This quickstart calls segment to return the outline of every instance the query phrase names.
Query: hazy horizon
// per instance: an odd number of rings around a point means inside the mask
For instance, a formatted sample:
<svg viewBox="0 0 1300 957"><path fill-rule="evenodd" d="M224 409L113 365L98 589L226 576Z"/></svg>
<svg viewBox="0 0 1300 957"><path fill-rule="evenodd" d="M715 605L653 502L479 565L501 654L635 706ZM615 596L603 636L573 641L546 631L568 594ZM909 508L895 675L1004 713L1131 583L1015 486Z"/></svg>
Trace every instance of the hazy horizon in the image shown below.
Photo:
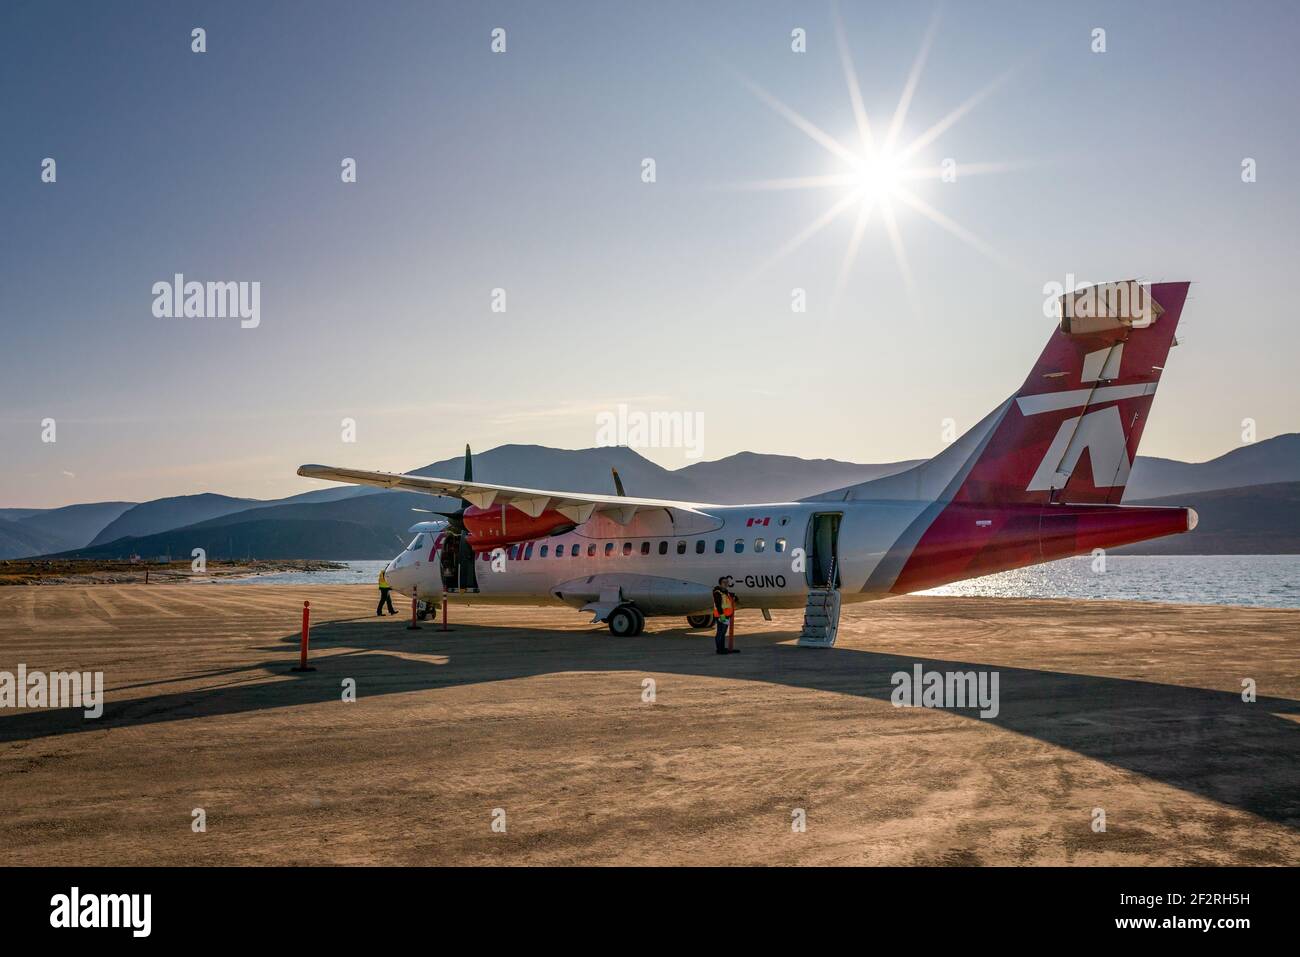
<svg viewBox="0 0 1300 957"><path fill-rule="evenodd" d="M197 487L191 490L178 491L154 498L180 497L212 493L253 500L274 500L324 488L342 488L337 482L308 479L296 476L303 487L291 489L282 496L239 496L220 488L212 487ZM441 477L456 477L464 453L463 449L423 461L395 466L385 471L409 472L442 462L448 463L449 467ZM645 454L645 450L621 446L641 456L647 461L673 472L695 465L716 462L742 454L781 455L786 453L766 453L761 450L741 450L713 459L703 459L675 465L661 465ZM611 447L595 446L568 448L527 443L508 442L472 452L475 458L505 447L537 447L569 452L600 451ZM923 456L895 460L859 461L836 459L832 456L792 456L807 461L834 461L851 466L889 465L926 460ZM148 501L108 498L64 503L60 505L42 506L0 503L0 508L29 509L59 508L69 505L116 501ZM1282 433L1278 436L1270 436L1258 439L1258 443L1297 433ZM1187 464L1201 464L1219 457L1212 455L1210 459L1193 461ZM1140 453L1138 458L1168 458L1152 456ZM328 463L302 463L307 464L332 464Z"/></svg>
<svg viewBox="0 0 1300 957"><path fill-rule="evenodd" d="M1017 389L1054 327L1043 311L1050 284L1137 278L1194 282L1139 454L1199 463L1242 446L1245 419L1260 440L1300 429L1299 331L1287 288L1300 196L1284 166L1299 146L1292 51L1300 10L1282 2L1238 10L1214 4L840 4L843 34L873 138L904 154L886 187L860 177L835 148L859 152L861 136L831 4L479 5L280 3L263 9L183 3L53 3L0 9L0 74L8 148L0 154L4 313L1 507L31 508L209 492L267 500L322 487L293 474L307 461L397 471L507 443L589 449L610 412L681 413L702 423L698 444L636 450L668 469L748 451L871 464L928 457ZM260 282L258 319L157 317L154 286L179 274L194 282ZM356 159L356 183L340 179L344 159ZM193 28L205 29L206 52L192 52ZM494 28L506 30L506 52L492 52ZM56 160L57 180L42 182L44 159ZM794 29L806 31L806 53L792 50ZM955 160L955 183L933 174Z"/></svg>

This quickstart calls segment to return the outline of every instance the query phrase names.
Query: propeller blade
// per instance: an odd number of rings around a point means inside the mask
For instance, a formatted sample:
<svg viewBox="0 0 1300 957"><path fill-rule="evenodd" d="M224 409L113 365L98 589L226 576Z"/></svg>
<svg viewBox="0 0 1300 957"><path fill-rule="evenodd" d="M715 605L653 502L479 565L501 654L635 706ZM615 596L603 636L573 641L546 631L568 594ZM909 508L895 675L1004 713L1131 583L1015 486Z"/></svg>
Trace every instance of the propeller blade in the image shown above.
<svg viewBox="0 0 1300 957"><path fill-rule="evenodd" d="M470 445L467 443L465 447L464 481L468 483L473 481L472 456ZM460 512L462 516L465 510L471 507L471 503L462 497Z"/></svg>
<svg viewBox="0 0 1300 957"><path fill-rule="evenodd" d="M447 533L458 535L466 530L463 519L463 510L452 512L447 512L413 507L410 511L427 514L437 515L447 519L449 523Z"/></svg>

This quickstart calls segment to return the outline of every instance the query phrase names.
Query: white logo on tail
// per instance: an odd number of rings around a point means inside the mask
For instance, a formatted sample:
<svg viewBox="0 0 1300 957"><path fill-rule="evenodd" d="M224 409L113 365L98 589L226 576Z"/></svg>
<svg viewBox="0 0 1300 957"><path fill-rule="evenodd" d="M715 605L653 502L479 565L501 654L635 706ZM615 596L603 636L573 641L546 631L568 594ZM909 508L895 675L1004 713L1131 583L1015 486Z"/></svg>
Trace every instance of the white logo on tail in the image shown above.
<svg viewBox="0 0 1300 957"><path fill-rule="evenodd" d="M1037 491L1063 488L1072 474L1084 450L1088 449L1093 473L1093 485L1099 488L1125 485L1131 468L1125 434L1118 406L1113 406L1064 420L1025 491Z"/></svg>

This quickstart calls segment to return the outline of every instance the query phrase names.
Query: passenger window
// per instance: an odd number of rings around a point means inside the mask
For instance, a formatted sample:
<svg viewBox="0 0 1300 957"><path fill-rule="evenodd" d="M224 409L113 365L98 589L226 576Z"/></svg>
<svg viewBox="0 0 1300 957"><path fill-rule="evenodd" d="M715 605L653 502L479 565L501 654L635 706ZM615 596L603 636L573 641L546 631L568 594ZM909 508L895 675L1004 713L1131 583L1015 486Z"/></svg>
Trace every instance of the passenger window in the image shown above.
<svg viewBox="0 0 1300 957"><path fill-rule="evenodd" d="M607 542L604 551L605 557L609 557L613 554L614 544L613 542Z"/></svg>
<svg viewBox="0 0 1300 957"><path fill-rule="evenodd" d="M647 540L641 543L640 552L642 556L648 556L650 553L650 544Z"/></svg>
<svg viewBox="0 0 1300 957"><path fill-rule="evenodd" d="M735 539L734 550L736 554L743 554L745 545L743 539Z"/></svg>
<svg viewBox="0 0 1300 957"><path fill-rule="evenodd" d="M587 557L594 557L596 553L596 545L592 543L588 545L587 552Z"/></svg>
<svg viewBox="0 0 1300 957"><path fill-rule="evenodd" d="M678 555L682 555L686 553L687 543L683 540L678 540L676 551Z"/></svg>
<svg viewBox="0 0 1300 957"><path fill-rule="evenodd" d="M512 545L509 550L508 557L510 560L514 560L517 558L519 546L517 545Z"/></svg>
<svg viewBox="0 0 1300 957"><path fill-rule="evenodd" d="M579 544L575 543L571 547L571 553L570 557L578 557L579 555L580 548Z"/></svg>
<svg viewBox="0 0 1300 957"><path fill-rule="evenodd" d="M755 553L762 553L766 547L765 539L759 538L755 540L754 547Z"/></svg>
<svg viewBox="0 0 1300 957"><path fill-rule="evenodd" d="M716 554L722 554L725 550L725 541L722 539L716 539L714 546L714 550Z"/></svg>
<svg viewBox="0 0 1300 957"><path fill-rule="evenodd" d="M778 553L782 553L785 551L787 543L784 538L778 538L774 544L774 550Z"/></svg>
<svg viewBox="0 0 1300 957"><path fill-rule="evenodd" d="M658 555L666 555L668 552L668 545L667 541L660 541L658 549Z"/></svg>
<svg viewBox="0 0 1300 957"><path fill-rule="evenodd" d="M562 544L557 544L554 551L554 555L556 558L560 558L564 557L565 551L565 546Z"/></svg>
<svg viewBox="0 0 1300 957"><path fill-rule="evenodd" d="M547 557L549 546L544 544L540 549L540 557L543 558ZM532 543L530 543L526 550L526 557L531 557L532 551Z"/></svg>
<svg viewBox="0 0 1300 957"><path fill-rule="evenodd" d="M625 556L630 556L632 552L632 542L624 542L622 550L622 554Z"/></svg>
<svg viewBox="0 0 1300 957"><path fill-rule="evenodd" d="M705 548L706 544L704 540L697 540L696 545L696 554L702 554L705 552Z"/></svg>

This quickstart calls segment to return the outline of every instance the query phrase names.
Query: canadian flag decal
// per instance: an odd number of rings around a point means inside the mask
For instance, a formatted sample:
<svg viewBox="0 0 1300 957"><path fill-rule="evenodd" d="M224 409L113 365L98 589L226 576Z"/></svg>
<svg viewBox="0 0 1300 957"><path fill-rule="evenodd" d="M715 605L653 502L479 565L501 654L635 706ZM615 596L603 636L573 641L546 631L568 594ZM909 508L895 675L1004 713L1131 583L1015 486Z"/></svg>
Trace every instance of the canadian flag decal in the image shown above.
<svg viewBox="0 0 1300 957"><path fill-rule="evenodd" d="M747 520L747 527L760 526L768 526L770 522L770 517L766 517L758 518L752 517Z"/></svg>

